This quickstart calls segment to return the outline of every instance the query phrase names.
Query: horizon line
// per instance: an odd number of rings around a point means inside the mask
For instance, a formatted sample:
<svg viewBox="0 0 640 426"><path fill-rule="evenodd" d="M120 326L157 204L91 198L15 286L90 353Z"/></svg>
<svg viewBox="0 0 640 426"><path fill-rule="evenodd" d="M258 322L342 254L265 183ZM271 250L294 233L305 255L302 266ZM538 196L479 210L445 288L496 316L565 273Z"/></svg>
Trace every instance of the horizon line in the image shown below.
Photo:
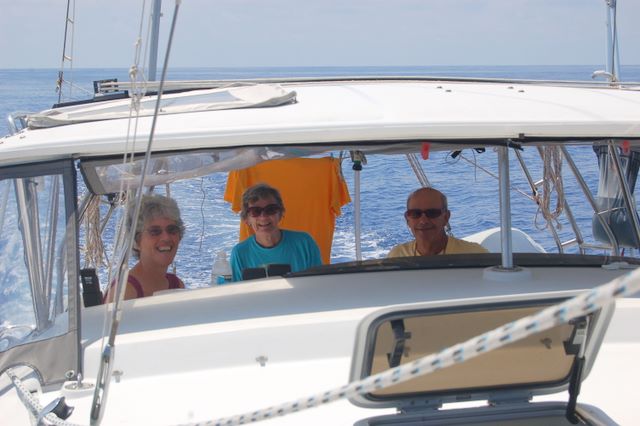
<svg viewBox="0 0 640 426"><path fill-rule="evenodd" d="M390 68L465 68L478 67L491 68L514 67L529 67L533 68L552 67L604 67L604 64L497 64L469 64L465 65L459 64L455 65L441 64L435 65L255 65L245 66L241 65L229 66L173 66L168 70L183 69L298 69L321 68ZM96 69L109 70L125 70L129 68L128 66L117 67L89 66L83 67L66 68L65 70L92 70ZM0 70L59 70L59 67L46 67L36 66L28 67L0 67ZM638 67L640 64L626 64L620 66L621 70L627 67Z"/></svg>

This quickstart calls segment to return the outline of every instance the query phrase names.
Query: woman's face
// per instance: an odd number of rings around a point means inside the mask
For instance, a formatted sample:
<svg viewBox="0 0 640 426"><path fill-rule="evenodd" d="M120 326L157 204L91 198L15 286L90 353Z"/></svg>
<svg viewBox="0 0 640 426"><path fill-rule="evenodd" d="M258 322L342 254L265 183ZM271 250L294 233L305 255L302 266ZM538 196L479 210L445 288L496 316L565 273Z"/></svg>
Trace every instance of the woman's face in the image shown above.
<svg viewBox="0 0 640 426"><path fill-rule="evenodd" d="M180 229L174 220L161 217L151 219L145 222L145 226L138 239L137 243L140 254L140 262L148 266L162 268L166 269L173 261L177 251L180 240Z"/></svg>
<svg viewBox="0 0 640 426"><path fill-rule="evenodd" d="M282 211L273 197L267 197L267 198L256 200L258 201L249 204L247 210L247 215L245 221L250 228L258 235L273 234L279 230L279 223L282 217Z"/></svg>

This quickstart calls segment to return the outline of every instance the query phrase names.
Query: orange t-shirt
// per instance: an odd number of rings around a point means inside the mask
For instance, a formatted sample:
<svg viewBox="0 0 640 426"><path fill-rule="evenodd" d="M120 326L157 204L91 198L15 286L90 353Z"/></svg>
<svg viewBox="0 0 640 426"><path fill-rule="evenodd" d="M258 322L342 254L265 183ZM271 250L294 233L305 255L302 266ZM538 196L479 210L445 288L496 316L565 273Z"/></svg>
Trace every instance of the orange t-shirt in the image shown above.
<svg viewBox="0 0 640 426"><path fill-rule="evenodd" d="M319 159L301 158L265 161L255 166L229 172L224 199L232 204L232 211L239 212L242 208L242 196L246 189L258 183L265 183L278 189L283 199L285 210L284 216L280 223L280 228L307 232L313 237L320 250L324 264L330 263L331 246L335 227L335 218L341 214L341 207L351 201L346 183L342 175L338 159L328 157ZM240 242L253 233L245 223L241 221L240 234Z"/></svg>

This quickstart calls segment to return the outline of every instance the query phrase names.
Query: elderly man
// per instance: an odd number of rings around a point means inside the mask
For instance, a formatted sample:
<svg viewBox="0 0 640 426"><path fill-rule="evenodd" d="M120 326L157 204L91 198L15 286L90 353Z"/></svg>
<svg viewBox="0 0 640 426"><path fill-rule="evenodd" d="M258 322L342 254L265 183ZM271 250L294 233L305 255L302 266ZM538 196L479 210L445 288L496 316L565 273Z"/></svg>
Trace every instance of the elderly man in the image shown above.
<svg viewBox="0 0 640 426"><path fill-rule="evenodd" d="M450 217L446 196L436 189L430 188L421 188L411 193L407 200L407 209L404 215L408 226L416 240L393 247L387 257L398 257L445 254L483 253L488 252L485 248L478 244L458 239L446 234L445 229Z"/></svg>

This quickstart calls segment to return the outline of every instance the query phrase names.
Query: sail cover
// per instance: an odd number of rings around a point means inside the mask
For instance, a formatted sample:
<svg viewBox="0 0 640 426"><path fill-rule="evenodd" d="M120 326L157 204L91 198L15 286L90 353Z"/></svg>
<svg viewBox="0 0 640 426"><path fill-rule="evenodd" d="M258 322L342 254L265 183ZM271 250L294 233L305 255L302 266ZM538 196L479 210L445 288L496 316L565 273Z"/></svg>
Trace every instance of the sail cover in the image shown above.
<svg viewBox="0 0 640 426"><path fill-rule="evenodd" d="M233 85L229 87L192 91L187 94L181 93L166 94L162 96L159 112L160 115L194 112L246 108L274 107L295 102L296 92L291 90L287 90L276 84L253 84L249 85ZM136 114L131 111L133 101L129 98L114 101L77 105L47 110L27 117L28 127L33 129L50 127L85 122L125 118ZM138 106L139 116L152 116L155 110L158 95L143 97Z"/></svg>

